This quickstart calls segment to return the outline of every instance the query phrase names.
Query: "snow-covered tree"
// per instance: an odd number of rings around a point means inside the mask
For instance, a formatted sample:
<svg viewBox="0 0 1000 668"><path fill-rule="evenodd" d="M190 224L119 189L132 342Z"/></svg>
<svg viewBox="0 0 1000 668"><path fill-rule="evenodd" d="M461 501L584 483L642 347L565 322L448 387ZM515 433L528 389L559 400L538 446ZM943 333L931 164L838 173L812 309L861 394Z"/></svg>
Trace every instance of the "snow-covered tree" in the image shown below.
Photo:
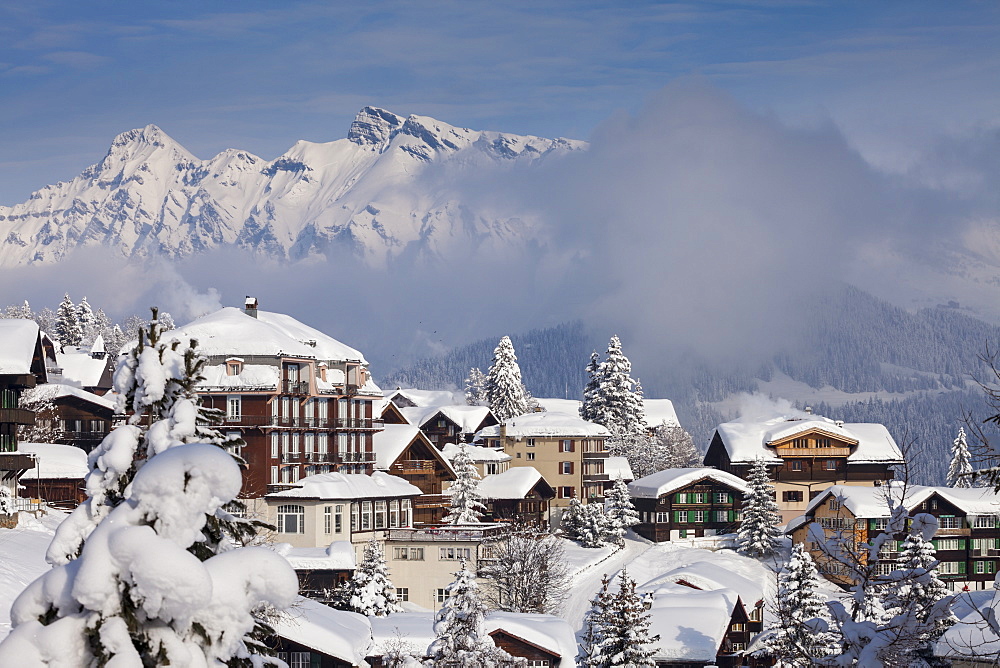
<svg viewBox="0 0 1000 668"><path fill-rule="evenodd" d="M96 341L98 337L102 337L106 330L113 326L110 320L102 309L99 308L92 316L89 326L83 328L83 337L81 343L82 346L90 346Z"/></svg>
<svg viewBox="0 0 1000 668"><path fill-rule="evenodd" d="M26 299L22 305L9 305L5 310L3 316L4 318L15 319L33 319L34 316L28 301Z"/></svg>
<svg viewBox="0 0 1000 668"><path fill-rule="evenodd" d="M516 661L505 652L496 647L493 641L485 631L485 617L487 609L480 596L474 574L467 569L464 560L455 580L446 588L446 600L436 615L434 629L436 637L427 651L435 668L489 668L518 665Z"/></svg>
<svg viewBox="0 0 1000 668"><path fill-rule="evenodd" d="M17 512L13 497L11 490L7 486L0 484L0 515L9 516Z"/></svg>
<svg viewBox="0 0 1000 668"><path fill-rule="evenodd" d="M176 328L174 321L170 313L164 312L159 316L160 323L165 332Z"/></svg>
<svg viewBox="0 0 1000 668"><path fill-rule="evenodd" d="M490 545L493 557L488 563L480 568L480 576L490 579L491 584L486 593L486 602L494 609L516 612L559 614L562 603L568 594L571 584L562 541L549 534L541 532L535 526L513 526Z"/></svg>
<svg viewBox="0 0 1000 668"><path fill-rule="evenodd" d="M127 343L129 339L124 333L119 325L116 324L109 328L105 328L102 334L106 351L109 356L117 356L122 347Z"/></svg>
<svg viewBox="0 0 1000 668"><path fill-rule="evenodd" d="M771 629L768 645L773 655L779 657L785 666L811 666L815 658L827 656L836 652L836 637L827 631L829 622L826 618L826 597L819 591L819 575L810 554L804 548L803 544L799 543L793 546L789 560L778 576L778 591L775 617L776 621Z"/></svg>
<svg viewBox="0 0 1000 668"><path fill-rule="evenodd" d="M560 520L560 527L566 536L572 539L576 539L582 521L582 517L584 512L583 505L578 497L574 494L568 506L562 513Z"/></svg>
<svg viewBox="0 0 1000 668"><path fill-rule="evenodd" d="M81 332L81 340L83 340L92 329L94 324L95 315L85 295L76 307L77 322Z"/></svg>
<svg viewBox="0 0 1000 668"><path fill-rule="evenodd" d="M640 522L640 518L631 499L627 485L619 475L605 497L605 535L609 541L620 545L624 545L624 536L627 530Z"/></svg>
<svg viewBox="0 0 1000 668"><path fill-rule="evenodd" d="M780 543L778 526L781 522L775 497L775 491L770 479L766 466L762 459L758 458L752 465L747 480L749 491L745 496L742 506L743 516L738 530L737 543L737 551L741 554L755 558L765 558L774 554Z"/></svg>
<svg viewBox="0 0 1000 668"><path fill-rule="evenodd" d="M642 396L635 391L636 382L631 376L631 363L623 352L619 338L615 335L610 340L605 359L599 366L595 374L598 395L582 413L593 415L592 421L602 424L618 437L643 433L646 429Z"/></svg>
<svg viewBox="0 0 1000 668"><path fill-rule="evenodd" d="M478 367L471 368L468 376L465 380L465 395L467 404L473 406L480 406L487 405L487 399L485 390L486 382L486 377Z"/></svg>
<svg viewBox="0 0 1000 668"><path fill-rule="evenodd" d="M608 590L610 582L607 573L602 577L602 584L601 588L590 602L590 607L584 616L582 633L578 647L577 664L581 668L599 668L606 665L604 657L601 652L601 643L605 636L604 629L612 601L612 597Z"/></svg>
<svg viewBox="0 0 1000 668"><path fill-rule="evenodd" d="M57 310L55 324L55 335L58 339L61 346L78 346L81 342L83 333L79 322L77 306L75 306L67 293Z"/></svg>
<svg viewBox="0 0 1000 668"><path fill-rule="evenodd" d="M585 368L588 377L588 381L583 392L583 400L579 412L581 418L593 422L599 422L604 415L604 409L602 404L603 398L601 391L599 374L600 364L600 359L597 352L593 351L589 362Z"/></svg>
<svg viewBox="0 0 1000 668"><path fill-rule="evenodd" d="M659 640L659 636L650 636L650 615L645 609L642 599L635 591L635 581L627 574L627 569L623 569L619 577L619 591L612 596L611 603L603 620L601 637L598 644L596 654L600 657L599 662L590 664L596 668L652 668L656 665L652 658L656 651L656 644Z"/></svg>
<svg viewBox="0 0 1000 668"><path fill-rule="evenodd" d="M350 580L348 602L350 610L368 616L384 617L390 613L401 611L392 582L389 577L385 556L379 543L373 537L365 547L363 559Z"/></svg>
<svg viewBox="0 0 1000 668"><path fill-rule="evenodd" d="M564 513L563 527L566 532L567 537L578 542L584 547L592 548L604 545L609 532L607 519L602 505L592 503L584 505L580 504L573 512L568 525Z"/></svg>
<svg viewBox="0 0 1000 668"><path fill-rule="evenodd" d="M31 425L23 425L18 428L18 437L19 441L31 443L55 443L65 435L53 398L52 388L46 384L42 384L24 392L20 400L20 406L35 413L35 422Z"/></svg>
<svg viewBox="0 0 1000 668"><path fill-rule="evenodd" d="M701 454L697 449L690 434L678 424L663 422L655 428L655 433L654 437L657 449L662 452L662 456L667 465L662 468L683 468L700 466L703 458Z"/></svg>
<svg viewBox="0 0 1000 668"><path fill-rule="evenodd" d="M512 343L509 336L504 336L494 351L493 362L486 377L485 390L486 400L496 418L501 422L525 413L528 409L520 370Z"/></svg>
<svg viewBox="0 0 1000 668"><path fill-rule="evenodd" d="M973 467L971 461L971 456L968 446L964 427L960 427L959 433L952 445L951 451L952 457L947 476L947 483L949 487L958 488L969 488L973 486Z"/></svg>
<svg viewBox="0 0 1000 668"><path fill-rule="evenodd" d="M235 548L201 561L192 547L205 538L205 521L238 496L243 478L236 460L215 445L190 442L152 456L135 476L121 500L87 536L78 557L47 572L21 592L11 608L12 632L0 645L0 665L87 668L94 666L261 666L261 657L252 636L263 608L287 608L297 593L297 578L285 558L264 547Z"/></svg>
<svg viewBox="0 0 1000 668"><path fill-rule="evenodd" d="M34 314L33 318L39 326L42 331L48 334L57 336L56 329L57 314L50 307L44 307L38 312Z"/></svg>
<svg viewBox="0 0 1000 668"><path fill-rule="evenodd" d="M450 509L448 514L441 520L446 523L459 524L467 524L479 522L482 512L486 510L478 491L480 476L471 457L468 453L466 446L463 442L452 462L452 467L456 474L456 479L449 488L450 494Z"/></svg>

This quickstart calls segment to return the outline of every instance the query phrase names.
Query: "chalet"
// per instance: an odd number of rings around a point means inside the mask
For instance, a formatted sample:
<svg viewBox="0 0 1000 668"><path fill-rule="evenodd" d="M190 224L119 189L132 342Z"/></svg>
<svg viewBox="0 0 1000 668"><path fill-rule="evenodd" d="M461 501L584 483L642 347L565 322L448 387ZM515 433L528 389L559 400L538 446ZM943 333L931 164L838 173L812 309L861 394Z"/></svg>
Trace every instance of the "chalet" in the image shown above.
<svg viewBox="0 0 1000 668"><path fill-rule="evenodd" d="M640 516L640 523L633 528L640 535L656 542L733 533L738 527L743 499L748 490L746 483L735 475L709 468L679 468L660 471L629 483L629 493Z"/></svg>
<svg viewBox="0 0 1000 668"><path fill-rule="evenodd" d="M940 663L956 668L995 668L1000 660L1000 631L997 627L995 620L1000 618L1000 584L995 582L994 586L982 591L975 591L961 594L953 600L951 610L958 619L958 623L948 628L934 646L934 656L945 660Z"/></svg>
<svg viewBox="0 0 1000 668"><path fill-rule="evenodd" d="M384 617L370 617L372 641L366 660L372 668L382 668L388 665L396 666L386 660L386 655L403 653L429 660L428 649L437 637L434 631L434 613L429 611L392 613Z"/></svg>
<svg viewBox="0 0 1000 668"><path fill-rule="evenodd" d="M291 667L302 668L359 668L368 666L364 659L371 645L371 624L368 618L357 613L333 609L321 603L299 596L287 610L279 614L273 623L275 637L270 644L275 649L277 657Z"/></svg>
<svg viewBox="0 0 1000 668"><path fill-rule="evenodd" d="M705 464L747 479L750 468L758 458L767 465L776 489L779 508L785 522L801 515L809 501L831 485L876 486L894 478L892 467L903 463L903 457L896 443L883 425L874 423L846 423L815 415L780 417L757 422L741 420L722 424L718 426L704 459Z"/></svg>
<svg viewBox="0 0 1000 668"><path fill-rule="evenodd" d="M19 479L19 494L22 498L42 500L51 506L63 508L74 508L85 500L84 479L89 472L88 457L82 449L72 445L41 443L21 443L18 451L33 457L35 466L22 474Z"/></svg>
<svg viewBox="0 0 1000 668"><path fill-rule="evenodd" d="M375 432L373 439L373 447L375 454L375 468L406 480L421 490L422 494L414 500L414 524L437 524L447 512L450 504L443 495L444 487L456 479L450 463L440 451L432 444L418 427L407 424L385 424L382 431Z"/></svg>
<svg viewBox="0 0 1000 668"><path fill-rule="evenodd" d="M487 407L462 404L424 407L403 407L399 410L411 424L418 425L431 441L440 449L445 443L472 442L474 435L482 429L499 423Z"/></svg>
<svg viewBox="0 0 1000 668"><path fill-rule="evenodd" d="M652 658L658 668L692 668L712 665L722 668L734 668L743 664L744 654L749 643L748 618L738 594L726 589L699 591L676 585L663 587L652 593L649 598L650 633L660 637Z"/></svg>
<svg viewBox="0 0 1000 668"><path fill-rule="evenodd" d="M421 494L421 490L403 479L377 470L372 475L358 474L326 473L309 476L265 496L268 522L277 528L275 541L288 543L295 547L325 547L334 541L345 540L355 545L359 553L368 540L389 528L411 527L413 519L413 500Z"/></svg>
<svg viewBox="0 0 1000 668"><path fill-rule="evenodd" d="M466 452L472 460L481 477L502 473L509 469L512 456L499 449L491 448L470 444L465 444ZM449 442L442 447L442 454L451 462L459 451L460 446Z"/></svg>
<svg viewBox="0 0 1000 668"><path fill-rule="evenodd" d="M326 604L331 604L333 591L352 576L356 569L357 564L354 545L346 541L334 541L324 548L295 548L285 542L274 545L274 549L286 559L295 571L299 581L299 594L308 598Z"/></svg>
<svg viewBox="0 0 1000 668"><path fill-rule="evenodd" d="M789 524L787 531L795 543L804 543L816 562L818 570L829 579L840 584L852 584L851 576L847 569L827 555L815 538L813 526L817 525L829 541L842 533L859 544L867 543L887 527L890 515L888 504L889 494L913 516L918 513L928 513L938 518L939 527L933 539L938 558L937 575L951 590L981 590L994 580L1000 561L1000 497L992 489L933 487L912 485L888 484L880 488L870 488L838 485L825 490L811 502L803 516ZM888 540L879 556L878 572L886 574L897 568L896 559L905 534L899 534Z"/></svg>
<svg viewBox="0 0 1000 668"><path fill-rule="evenodd" d="M36 410L35 438L46 438L50 442L75 446L88 453L98 446L111 429L116 406L115 402L108 398L77 387L60 383L46 383L26 392L22 399Z"/></svg>
<svg viewBox="0 0 1000 668"><path fill-rule="evenodd" d="M103 396L113 388L114 358L106 353L103 337L99 335L89 350L65 346L62 350L55 353L55 369L50 382L76 387L91 393Z"/></svg>
<svg viewBox="0 0 1000 668"><path fill-rule="evenodd" d="M574 630L565 620L551 615L494 611L487 616L485 622L485 630L496 646L512 656L524 659L527 666L542 668L572 668L575 664L576 655L578 651Z"/></svg>
<svg viewBox="0 0 1000 668"><path fill-rule="evenodd" d="M614 482L605 467L608 459L606 442L611 433L603 426L583 420L576 415L546 411L514 417L499 425L486 428L477 433L476 440L479 445L502 449L512 457L511 467L534 467L558 493L551 506L558 508L567 507L573 497L578 497L584 502L603 502L604 492Z"/></svg>
<svg viewBox="0 0 1000 668"><path fill-rule="evenodd" d="M464 393L447 390L435 390L403 389L398 387L394 390L383 391L384 398L401 408L443 406L448 405L460 405L466 403Z"/></svg>
<svg viewBox="0 0 1000 668"><path fill-rule="evenodd" d="M40 331L35 321L23 319L0 319L0 485L6 488L12 497L17 497L16 487L18 477L35 465L29 454L18 452L18 427L34 425L34 412L21 407L21 396L23 392L47 381L46 356Z"/></svg>
<svg viewBox="0 0 1000 668"><path fill-rule="evenodd" d="M247 462L243 494L247 498L262 498L273 486L290 483L308 475L331 472L350 473L370 473L374 466L373 434L383 426L373 415L373 402L382 399L382 393L370 376L362 353L286 315L259 310L255 299L248 298L245 311L226 307L165 334L185 344L193 338L208 361L197 389L203 405L223 411L225 431L242 436L246 444L240 453Z"/></svg>
<svg viewBox="0 0 1000 668"><path fill-rule="evenodd" d="M555 497L555 490L549 485L538 471L532 467L515 467L504 472L487 476L480 481L478 491L487 510L484 520L515 522L542 525L547 523L550 500Z"/></svg>

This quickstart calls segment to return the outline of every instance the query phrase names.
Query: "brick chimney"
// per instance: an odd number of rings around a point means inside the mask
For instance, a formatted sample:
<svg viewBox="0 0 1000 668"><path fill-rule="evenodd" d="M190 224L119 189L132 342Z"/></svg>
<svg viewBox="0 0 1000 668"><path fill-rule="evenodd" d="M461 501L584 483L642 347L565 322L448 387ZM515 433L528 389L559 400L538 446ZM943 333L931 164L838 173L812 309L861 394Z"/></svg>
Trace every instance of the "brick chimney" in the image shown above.
<svg viewBox="0 0 1000 668"><path fill-rule="evenodd" d="M250 296L246 296L244 309L246 314L254 318L257 318L258 312L258 303L256 298Z"/></svg>

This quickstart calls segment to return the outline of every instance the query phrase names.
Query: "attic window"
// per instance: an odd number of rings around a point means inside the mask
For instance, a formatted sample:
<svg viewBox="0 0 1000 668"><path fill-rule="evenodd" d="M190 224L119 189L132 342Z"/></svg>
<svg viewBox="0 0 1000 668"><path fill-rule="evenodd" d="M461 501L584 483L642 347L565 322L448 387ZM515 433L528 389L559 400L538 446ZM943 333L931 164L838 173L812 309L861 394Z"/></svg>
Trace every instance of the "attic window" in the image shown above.
<svg viewBox="0 0 1000 668"><path fill-rule="evenodd" d="M325 382L327 381L327 363L319 363L317 369L318 367L318 373L319 379Z"/></svg>
<svg viewBox="0 0 1000 668"><path fill-rule="evenodd" d="M240 358L230 358L226 360L226 368L227 376L237 376L241 374L243 369L243 360Z"/></svg>

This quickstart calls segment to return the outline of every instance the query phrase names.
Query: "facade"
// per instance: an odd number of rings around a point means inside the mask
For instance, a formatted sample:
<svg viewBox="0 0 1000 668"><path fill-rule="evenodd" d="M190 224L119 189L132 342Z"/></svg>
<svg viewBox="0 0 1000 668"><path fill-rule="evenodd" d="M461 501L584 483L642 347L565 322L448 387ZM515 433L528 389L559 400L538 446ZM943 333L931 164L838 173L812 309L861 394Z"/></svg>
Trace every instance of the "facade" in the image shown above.
<svg viewBox="0 0 1000 668"><path fill-rule="evenodd" d="M629 492L642 522L633 528L640 535L655 542L717 535L735 532L741 519L742 502L748 489L744 481L732 474L707 468L666 469L629 483Z"/></svg>
<svg viewBox="0 0 1000 668"><path fill-rule="evenodd" d="M43 340L38 326L34 321L23 319L0 319L0 484L8 489L13 497L17 497L16 485L18 477L26 471L34 467L34 462L28 454L18 452L18 427L34 425L35 414L21 406L21 397L23 392L47 381L46 357L48 353L54 356L54 351L43 349Z"/></svg>
<svg viewBox="0 0 1000 668"><path fill-rule="evenodd" d="M25 396L25 401L29 399L36 408L35 431L51 434L45 441L74 446L88 453L98 446L111 429L116 406L114 401L81 388L60 383L48 383L32 389ZM39 405L39 401L49 405L42 409Z"/></svg>
<svg viewBox="0 0 1000 668"><path fill-rule="evenodd" d="M893 478L892 466L904 463L901 452L885 426L874 423L846 423L808 414L804 417L782 417L756 422L738 421L719 424L704 460L705 464L747 479L750 468L756 459L762 459L768 467L777 492L777 501L784 522L802 514L810 500L832 485L877 486Z"/></svg>
<svg viewBox="0 0 1000 668"><path fill-rule="evenodd" d="M734 668L743 665L745 652L750 640L748 617L741 600L736 593L725 589L706 591L699 591L676 585L662 588L649 597L650 632L660 636L653 659L657 668L692 668L712 665L724 668Z"/></svg>
<svg viewBox="0 0 1000 668"><path fill-rule="evenodd" d="M497 646L512 656L522 658L530 668L572 668L575 664L575 660L578 649L573 629L566 621L555 616L544 614L518 613L495 611L488 615L485 622L485 630Z"/></svg>
<svg viewBox="0 0 1000 668"><path fill-rule="evenodd" d="M407 424L388 424L374 434L375 468L399 477L419 488L422 494L414 500L414 524L437 524L448 511L450 505L443 493L445 489L456 477L449 462L439 450L432 444L418 427Z"/></svg>
<svg viewBox="0 0 1000 668"><path fill-rule="evenodd" d="M466 444L466 451L472 460L481 478L505 472L510 468L511 456L500 449L489 448L477 445ZM442 453L449 461L453 460L460 448L458 444L449 443L443 446Z"/></svg>
<svg viewBox="0 0 1000 668"><path fill-rule="evenodd" d="M608 456L606 441L611 435L605 427L581 419L577 416L548 411L514 417L499 425L485 428L476 435L477 444L493 448L502 448L511 458L510 467L533 467L539 471L547 483L557 491L551 505L556 508L566 508L575 495L584 503L603 502L605 490L614 483L606 467Z"/></svg>
<svg viewBox="0 0 1000 668"><path fill-rule="evenodd" d="M86 499L84 488L84 478L89 472L88 455L81 449L72 445L45 443L21 443L18 451L32 457L35 466L23 473L19 478L19 494L22 498L43 501L52 506L65 509L74 508Z"/></svg>
<svg viewBox="0 0 1000 668"><path fill-rule="evenodd" d="M455 405L400 407L401 412L411 424L417 425L438 448L442 448L446 443L472 442L474 435L482 429L499 423L487 406Z"/></svg>
<svg viewBox="0 0 1000 668"><path fill-rule="evenodd" d="M353 575L357 565L354 546L349 541L334 541L324 548L293 548L289 546L278 546L277 550L289 563L295 571L299 582L299 594L312 600L327 604L331 603L334 590Z"/></svg>
<svg viewBox="0 0 1000 668"><path fill-rule="evenodd" d="M555 491L534 467L515 467L504 472L487 476L481 480L478 491L487 510L483 521L498 521L542 525L547 522L550 501L555 497Z"/></svg>
<svg viewBox="0 0 1000 668"><path fill-rule="evenodd" d="M981 590L992 585L1000 565L1000 498L992 489L976 488L967 489L915 486L906 487L906 496L900 500L910 514L927 513L938 517L939 527L933 540L939 562L937 576L953 590ZM832 487L814 499L803 516L788 526L793 542L804 543L816 562L818 570L829 579L843 585L853 584L849 572L826 554L811 534L811 525L819 524L828 542L842 532L858 544L867 543L884 530L890 515L886 496L891 493L898 502L904 490L903 485L894 484L875 489L844 486ZM880 555L878 573L888 573L897 568L896 559L905 534L900 534L887 541ZM863 563L868 561L863 551L860 557Z"/></svg>
<svg viewBox="0 0 1000 668"><path fill-rule="evenodd" d="M184 343L193 338L209 361L204 371L205 379L198 384L198 393L204 406L221 410L226 415L222 431L240 435L246 443L240 453L249 465L244 476L243 497L259 498L278 485L292 483L306 476L327 472L370 473L374 467L373 435L383 424L373 416L373 401L381 401L381 391L371 379L362 353L286 315L258 310L255 299L248 298L245 311L226 307L166 334Z"/></svg>

